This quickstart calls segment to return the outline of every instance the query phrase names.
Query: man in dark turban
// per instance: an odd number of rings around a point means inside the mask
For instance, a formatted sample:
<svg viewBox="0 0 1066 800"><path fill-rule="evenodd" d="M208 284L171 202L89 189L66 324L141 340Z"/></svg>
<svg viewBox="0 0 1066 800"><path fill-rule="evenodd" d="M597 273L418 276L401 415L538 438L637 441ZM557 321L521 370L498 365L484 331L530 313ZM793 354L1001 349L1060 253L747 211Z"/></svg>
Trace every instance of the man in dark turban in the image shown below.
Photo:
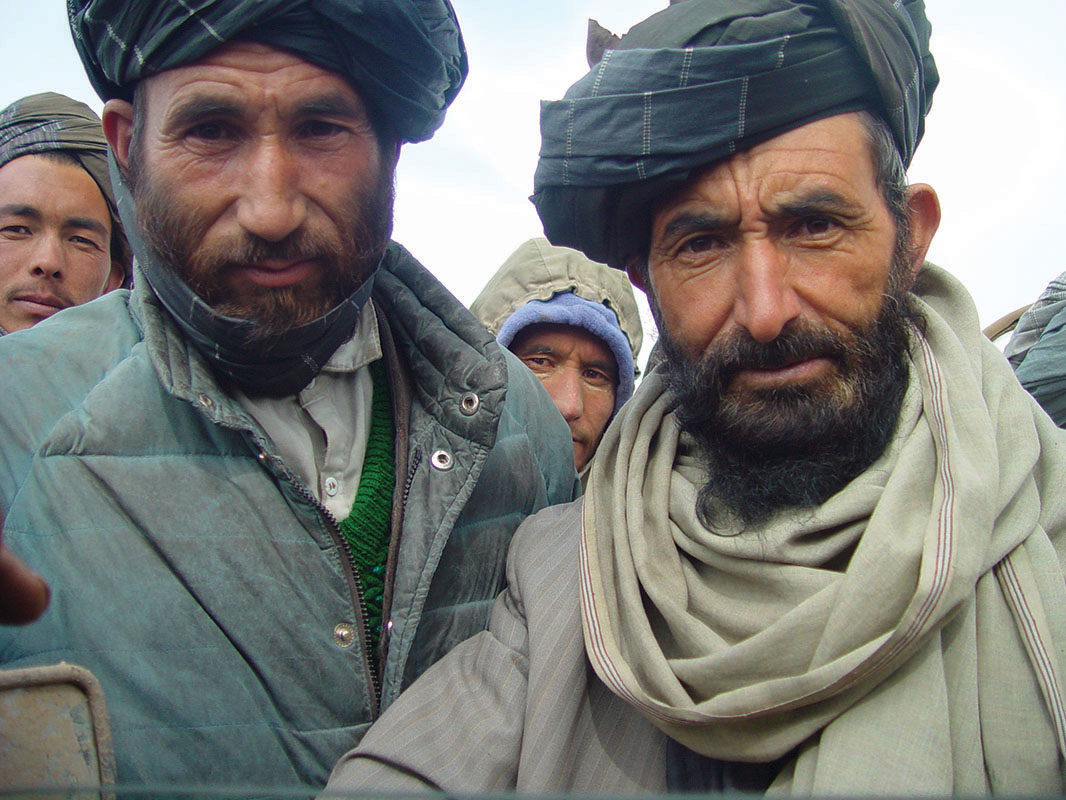
<svg viewBox="0 0 1066 800"><path fill-rule="evenodd" d="M543 145L534 198L550 239L622 268L648 293L660 330L661 359L606 431L580 501L538 514L521 528L509 549L508 588L497 602L488 631L461 645L411 688L333 772L331 789L624 793L661 790L774 792L813 796L1061 794L1066 743L1066 496L1066 438L1020 388L1003 356L981 335L973 302L951 275L923 261L940 216L933 188L906 182L904 168L919 140L937 73L927 49L929 29L920 0L683 0L632 29L563 99L542 107Z"/></svg>
<svg viewBox="0 0 1066 800"><path fill-rule="evenodd" d="M0 112L0 334L28 328L62 309L87 302L123 284L131 276L131 254L120 223L108 173L107 148L99 118L88 106L59 94L45 93L19 99Z"/></svg>
<svg viewBox="0 0 1066 800"><path fill-rule="evenodd" d="M29 667L63 659L92 670L106 692L119 783L321 786L334 762L411 681L459 641L482 629L503 582L505 549L520 519L546 505L572 499L577 487L567 428L539 383L402 246L390 241L394 169L402 144L431 137L467 73L459 22L447 0L214 0L73 0L68 5L75 43L105 104L103 118L119 209L137 259L135 287L71 311L52 324L0 341L0 504L5 544L51 585L51 606L35 624L0 632L4 666Z"/></svg>

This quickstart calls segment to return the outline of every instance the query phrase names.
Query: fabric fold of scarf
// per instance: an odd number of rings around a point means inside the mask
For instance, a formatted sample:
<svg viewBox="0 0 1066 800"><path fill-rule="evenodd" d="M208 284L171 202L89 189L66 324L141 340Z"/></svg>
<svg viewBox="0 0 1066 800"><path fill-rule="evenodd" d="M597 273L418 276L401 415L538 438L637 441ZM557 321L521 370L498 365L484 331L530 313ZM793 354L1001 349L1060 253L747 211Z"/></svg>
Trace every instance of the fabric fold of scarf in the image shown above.
<svg viewBox="0 0 1066 800"><path fill-rule="evenodd" d="M442 122L446 109L460 89L469 68L459 23L449 0L171 0L148 3L129 3L124 0L69 0L68 14L74 41L92 83L101 98L131 99L134 86L139 79L195 61L229 40L246 39L290 51L313 64L345 76L398 135L410 143L429 139Z"/></svg>
<svg viewBox="0 0 1066 800"><path fill-rule="evenodd" d="M693 170L807 123L839 113L871 108L888 123L904 163L908 164L922 135L938 74L928 47L930 30L922 0L894 3L884 0L751 0L742 4L724 0L684 0L638 24L558 101L541 104L542 145L532 197L551 243L580 249L592 259L623 269L647 231L644 208L652 198L687 179Z"/></svg>
<svg viewBox="0 0 1066 800"><path fill-rule="evenodd" d="M732 761L770 761L798 747L800 755L779 776L771 790L814 795L832 793L905 794L1062 793L1066 740L1066 585L1064 581L1066 502L1060 487L1066 464L1066 438L1019 387L1003 357L981 337L973 304L952 277L928 265L921 278L926 334L914 334L910 383L895 438L881 458L818 509L783 512L757 531L707 531L696 518L695 499L704 474L672 415L672 400L653 371L615 421L599 447L585 496L581 573L584 636L591 663L602 681L678 742L705 756Z"/></svg>
<svg viewBox="0 0 1066 800"><path fill-rule="evenodd" d="M62 152L75 159L97 184L108 206L113 230L113 255L118 257L128 281L131 273L132 255L124 234L109 176L107 143L102 130L100 118L85 104L60 94L47 92L21 98L0 112L0 167L22 156L54 152Z"/></svg>

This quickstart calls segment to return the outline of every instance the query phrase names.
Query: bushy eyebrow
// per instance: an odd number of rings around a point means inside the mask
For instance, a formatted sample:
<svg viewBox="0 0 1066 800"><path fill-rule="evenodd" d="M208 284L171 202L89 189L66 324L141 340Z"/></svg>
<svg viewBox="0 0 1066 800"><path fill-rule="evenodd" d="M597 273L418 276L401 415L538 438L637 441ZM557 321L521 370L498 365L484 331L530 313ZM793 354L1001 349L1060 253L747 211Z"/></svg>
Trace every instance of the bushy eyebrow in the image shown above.
<svg viewBox="0 0 1066 800"><path fill-rule="evenodd" d="M701 232L712 232L724 229L727 225L725 216L702 213L682 213L670 221L664 229L660 239L672 239L676 237Z"/></svg>
<svg viewBox="0 0 1066 800"><path fill-rule="evenodd" d="M236 119L244 116L244 112L238 104L223 98L200 94L194 94L180 100L166 115L166 122L168 126L179 128L190 126L210 118L225 118Z"/></svg>
<svg viewBox="0 0 1066 800"><path fill-rule="evenodd" d="M172 108L167 116L167 124L176 128L188 127L207 119L243 119L248 112L238 103L223 97L201 94L193 94L183 99ZM298 103L293 110L295 117L330 117L344 120L359 121L367 121L367 115L363 105L338 91L321 94Z"/></svg>
<svg viewBox="0 0 1066 800"><path fill-rule="evenodd" d="M783 202L777 205L777 213L785 216L799 218L814 216L821 214L833 214L843 216L860 216L866 209L833 190L818 189Z"/></svg>
<svg viewBox="0 0 1066 800"><path fill-rule="evenodd" d="M529 355L552 355L556 353L556 349L549 345L534 341L528 344L524 344L513 352L522 356Z"/></svg>
<svg viewBox="0 0 1066 800"><path fill-rule="evenodd" d="M64 228L74 228L88 230L95 232L104 238L108 238L110 234L107 228L96 219L85 217L72 217L64 221Z"/></svg>
<svg viewBox="0 0 1066 800"><path fill-rule="evenodd" d="M356 102L338 91L323 94L309 99L297 105L295 111L297 115L310 117L315 116L330 117L349 120L364 120L368 117L361 103Z"/></svg>
<svg viewBox="0 0 1066 800"><path fill-rule="evenodd" d="M44 217L39 210L31 206L23 204L12 204L0 205L0 215L9 216L27 217L36 220L40 220Z"/></svg>

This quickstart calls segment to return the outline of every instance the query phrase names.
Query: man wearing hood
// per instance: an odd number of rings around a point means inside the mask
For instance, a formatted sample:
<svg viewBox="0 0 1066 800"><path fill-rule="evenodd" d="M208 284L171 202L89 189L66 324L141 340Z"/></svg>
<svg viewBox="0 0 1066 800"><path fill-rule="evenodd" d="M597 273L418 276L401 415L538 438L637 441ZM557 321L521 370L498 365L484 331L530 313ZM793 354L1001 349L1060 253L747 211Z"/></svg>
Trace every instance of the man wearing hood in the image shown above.
<svg viewBox="0 0 1066 800"><path fill-rule="evenodd" d="M56 93L43 93L19 99L0 112L0 335L30 327L63 309L87 302L124 284L131 276L131 254L119 220L108 173L107 146L98 116L86 105Z"/></svg>
<svg viewBox="0 0 1066 800"><path fill-rule="evenodd" d="M540 380L570 428L576 469L583 475L613 414L632 396L637 373L636 360L642 341L642 328L631 284L623 273L587 259L580 251L554 246L540 237L525 241L502 265L472 304L469 310L495 335L498 343L514 352Z"/></svg>
<svg viewBox="0 0 1066 800"><path fill-rule="evenodd" d="M430 138L465 78L468 66L458 23L448 0L158 2L154 0L77 0L68 4L74 42L101 97L118 204L138 262L134 289L73 310L61 322L0 342L0 500L6 544L52 586L51 608L33 625L0 632L4 665L24 667L65 659L91 669L107 693L119 783L321 785L331 765L412 680L456 643L482 628L502 583L507 544L520 519L544 506L573 498L576 484L565 427L535 379L403 248L390 240L394 168L402 144Z"/></svg>
<svg viewBox="0 0 1066 800"><path fill-rule="evenodd" d="M561 101L545 104L534 200L550 240L627 271L650 296L664 353L600 442L582 501L538 514L518 531L509 553L507 590L496 605L489 630L454 650L403 697L334 772L330 787L598 793L677 790L771 792L809 796L1062 794L1066 748L1065 436L1019 386L1003 356L982 336L972 301L952 275L923 261L940 216L933 188L906 182L905 169L919 141L937 77L922 0L683 0L636 26Z"/></svg>

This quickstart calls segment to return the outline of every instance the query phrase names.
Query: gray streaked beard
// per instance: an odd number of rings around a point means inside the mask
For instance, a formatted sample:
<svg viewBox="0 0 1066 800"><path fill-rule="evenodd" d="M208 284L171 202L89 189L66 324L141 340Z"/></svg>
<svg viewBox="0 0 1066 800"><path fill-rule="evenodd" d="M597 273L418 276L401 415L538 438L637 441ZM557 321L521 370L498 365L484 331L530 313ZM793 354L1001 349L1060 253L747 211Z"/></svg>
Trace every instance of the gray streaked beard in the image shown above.
<svg viewBox="0 0 1066 800"><path fill-rule="evenodd" d="M758 527L784 508L816 508L856 477L882 454L894 434L909 376L908 359L910 327L923 324L906 291L890 290L876 319L868 325L852 327L848 336L799 319L791 321L773 343L759 344L743 328L698 361L684 354L664 329L661 335L663 380L677 401L677 418L683 431L692 436L708 476L697 497L697 515L709 530L726 526L746 530ZM809 384L770 389L731 389L732 377L745 368L772 368L814 356L829 357L837 368L831 376Z"/></svg>

